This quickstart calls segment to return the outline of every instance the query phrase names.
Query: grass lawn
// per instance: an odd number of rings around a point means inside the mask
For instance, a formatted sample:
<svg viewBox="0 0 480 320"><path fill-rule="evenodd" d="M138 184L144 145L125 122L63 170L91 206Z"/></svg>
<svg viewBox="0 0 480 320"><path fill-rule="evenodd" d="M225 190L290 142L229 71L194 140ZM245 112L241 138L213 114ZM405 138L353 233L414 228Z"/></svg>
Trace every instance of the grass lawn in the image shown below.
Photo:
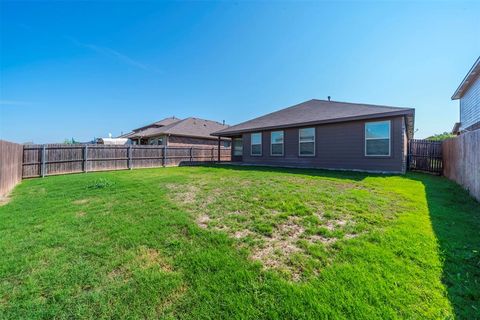
<svg viewBox="0 0 480 320"><path fill-rule="evenodd" d="M235 319L437 319L441 318L480 319L480 205L458 186L444 178L420 174L389 176L362 173L224 166L220 167L179 167L58 176L24 181L13 191L11 202L0 207L0 318L130 318Z"/></svg>

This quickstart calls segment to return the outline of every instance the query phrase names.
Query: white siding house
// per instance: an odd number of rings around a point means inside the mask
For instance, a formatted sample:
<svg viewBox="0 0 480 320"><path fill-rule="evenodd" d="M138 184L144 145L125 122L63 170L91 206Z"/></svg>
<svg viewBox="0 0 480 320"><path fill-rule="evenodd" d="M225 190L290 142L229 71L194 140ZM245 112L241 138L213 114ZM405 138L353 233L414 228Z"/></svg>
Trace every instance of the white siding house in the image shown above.
<svg viewBox="0 0 480 320"><path fill-rule="evenodd" d="M480 57L479 57L462 82L452 97L453 100L460 99L460 123L456 127L458 133L480 129Z"/></svg>

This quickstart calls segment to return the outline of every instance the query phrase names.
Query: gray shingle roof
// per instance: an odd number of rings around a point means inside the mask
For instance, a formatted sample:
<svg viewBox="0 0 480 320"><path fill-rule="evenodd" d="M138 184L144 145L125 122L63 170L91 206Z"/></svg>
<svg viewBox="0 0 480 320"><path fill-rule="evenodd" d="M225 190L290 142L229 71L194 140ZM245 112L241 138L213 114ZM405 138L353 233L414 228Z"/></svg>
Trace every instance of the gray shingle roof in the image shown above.
<svg viewBox="0 0 480 320"><path fill-rule="evenodd" d="M180 121L182 119L179 119L174 116L172 117L165 118L159 121L143 126L139 128L133 129L133 132L135 132L152 127L159 127L169 125L176 122Z"/></svg>
<svg viewBox="0 0 480 320"><path fill-rule="evenodd" d="M213 121L191 117L183 120L180 120L165 126L157 127L151 127L141 131L132 133L129 137L130 138L138 137L145 138L168 134L172 135L203 138L218 139L210 133L227 128L229 126Z"/></svg>
<svg viewBox="0 0 480 320"><path fill-rule="evenodd" d="M313 99L245 122L244 122L213 133L218 136L232 136L239 133L278 128L284 128L325 123L340 122L359 119L375 118L384 116L409 114L412 118L412 126L409 131L413 134L413 118L414 108L395 107L354 103L331 101Z"/></svg>

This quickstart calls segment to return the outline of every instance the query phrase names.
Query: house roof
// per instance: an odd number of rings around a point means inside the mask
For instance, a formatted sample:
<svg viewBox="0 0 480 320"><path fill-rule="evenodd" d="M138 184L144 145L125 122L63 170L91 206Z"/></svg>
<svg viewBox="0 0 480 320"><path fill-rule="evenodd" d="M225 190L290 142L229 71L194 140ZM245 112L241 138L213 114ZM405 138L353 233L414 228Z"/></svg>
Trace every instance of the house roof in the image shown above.
<svg viewBox="0 0 480 320"><path fill-rule="evenodd" d="M133 132L136 132L147 128L154 127L159 127L169 125L176 122L180 121L182 119L179 119L174 116L172 117L165 118L159 121L143 126L139 128L133 129Z"/></svg>
<svg viewBox="0 0 480 320"><path fill-rule="evenodd" d="M468 89L475 81L479 76L480 74L480 56L479 56L476 61L467 74L453 95L451 99L453 100L460 99Z"/></svg>
<svg viewBox="0 0 480 320"><path fill-rule="evenodd" d="M213 136L212 137L211 133L227 128L228 126L217 122L198 118L191 117L168 124L160 127L150 127L130 134L128 138L145 138L163 135L173 135L191 137L214 139L218 138Z"/></svg>
<svg viewBox="0 0 480 320"><path fill-rule="evenodd" d="M220 136L233 136L240 133L279 128L283 128L339 122L364 119L377 118L396 115L408 115L407 130L409 137L413 137L414 108L395 107L354 103L331 101L313 99L254 119L227 128L213 133L213 135Z"/></svg>
<svg viewBox="0 0 480 320"><path fill-rule="evenodd" d="M460 128L461 124L460 122L456 122L454 125L453 129L452 129L451 133L457 135L460 133Z"/></svg>

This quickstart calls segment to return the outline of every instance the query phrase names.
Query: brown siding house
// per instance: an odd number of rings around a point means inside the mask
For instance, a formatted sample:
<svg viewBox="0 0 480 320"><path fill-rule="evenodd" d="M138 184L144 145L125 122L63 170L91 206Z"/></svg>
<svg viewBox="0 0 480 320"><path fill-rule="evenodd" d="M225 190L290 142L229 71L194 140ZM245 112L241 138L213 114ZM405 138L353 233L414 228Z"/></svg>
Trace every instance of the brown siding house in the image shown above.
<svg viewBox="0 0 480 320"><path fill-rule="evenodd" d="M218 146L219 138L210 134L221 129L229 128L228 126L217 122L203 119L195 118L180 119L174 117L170 118L166 118L162 120L133 130L132 132L120 137L130 139L134 144L147 145L167 145L171 147L214 147ZM230 138L222 138L222 147L229 147L230 142Z"/></svg>
<svg viewBox="0 0 480 320"><path fill-rule="evenodd" d="M407 149L407 141L413 137L414 109L318 100L311 100L216 132L212 135L232 138L232 160L246 164L348 170L356 170L376 172L404 173L406 169Z"/></svg>

